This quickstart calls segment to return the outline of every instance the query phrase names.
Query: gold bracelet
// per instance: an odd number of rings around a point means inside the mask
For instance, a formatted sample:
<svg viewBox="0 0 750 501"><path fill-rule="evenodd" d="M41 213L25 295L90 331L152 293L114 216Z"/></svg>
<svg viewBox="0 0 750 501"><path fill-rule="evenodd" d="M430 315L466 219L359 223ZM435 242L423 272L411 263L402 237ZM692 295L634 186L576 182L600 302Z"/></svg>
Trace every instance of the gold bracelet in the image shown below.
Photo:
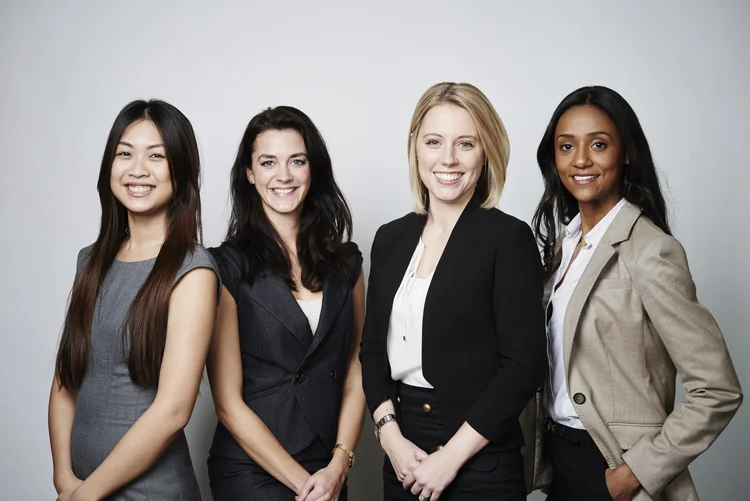
<svg viewBox="0 0 750 501"><path fill-rule="evenodd" d="M353 451L343 443L337 443L332 451L332 454L335 453L336 449L339 449L343 451L349 458L349 468L351 468L352 467L354 463L355 455Z"/></svg>

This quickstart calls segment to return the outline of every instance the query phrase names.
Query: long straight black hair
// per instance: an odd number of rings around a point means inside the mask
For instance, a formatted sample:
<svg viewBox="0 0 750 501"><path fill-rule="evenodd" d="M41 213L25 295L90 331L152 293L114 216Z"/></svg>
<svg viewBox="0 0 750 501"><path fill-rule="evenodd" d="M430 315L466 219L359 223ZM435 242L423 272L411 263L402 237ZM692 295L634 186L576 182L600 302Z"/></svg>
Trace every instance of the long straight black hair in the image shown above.
<svg viewBox="0 0 750 501"><path fill-rule="evenodd" d="M291 263L289 253L280 236L266 215L256 187L250 184L247 177L247 169L251 167L255 140L262 133L269 130L294 130L300 134L306 147L311 173L310 189L304 200L297 236L297 254L300 264L302 285L310 291L321 291L324 279L330 275L349 282L354 272L342 244L352 235L352 216L348 205L334 178L331 159L323 137L308 116L294 107L279 106L266 109L251 119L242 138L231 173L232 212L226 240L242 256L244 279L251 282L264 272L283 276L291 290L297 290L291 272Z"/></svg>
<svg viewBox="0 0 750 501"><path fill-rule="evenodd" d="M545 270L548 276L552 275L554 256L557 245L558 233L562 225L567 225L579 212L578 202L564 186L559 177L555 160L555 130L562 115L575 106L593 106L605 113L614 123L621 137L629 162L623 170L620 191L624 198L638 207L660 228L667 234L671 234L669 226L665 200L662 194L656 170L648 142L635 112L626 100L614 90L601 86L586 86L578 89L566 96L555 110L537 150L537 161L543 177L545 190L532 221L537 240L542 249L542 254Z"/></svg>
<svg viewBox="0 0 750 501"><path fill-rule="evenodd" d="M197 142L190 122L179 110L170 104L159 100L137 100L126 105L117 116L110 130L100 166L97 186L102 210L100 232L84 267L80 270L73 286L56 361L56 373L60 386L76 393L86 372L90 347L90 330L96 299L108 270L129 233L127 208L115 197L110 184L111 170L118 143L129 126L142 120L150 120L160 133L164 147L174 194L167 210L167 230L165 239L151 272L134 299L125 321L123 336L130 332L128 363L131 380L141 386L153 387L157 385L163 351L163 335L167 321L168 303L172 288L172 283L186 255L201 238L201 211L199 192L200 163Z"/></svg>

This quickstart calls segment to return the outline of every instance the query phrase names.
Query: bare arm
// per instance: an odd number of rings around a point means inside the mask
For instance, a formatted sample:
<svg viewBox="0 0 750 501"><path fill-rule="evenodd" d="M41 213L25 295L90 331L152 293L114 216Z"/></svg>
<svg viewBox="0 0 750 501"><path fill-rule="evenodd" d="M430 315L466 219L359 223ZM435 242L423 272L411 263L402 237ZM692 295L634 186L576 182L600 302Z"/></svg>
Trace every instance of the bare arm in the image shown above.
<svg viewBox="0 0 750 501"><path fill-rule="evenodd" d="M242 448L258 465L297 494L310 475L283 447L265 424L245 403L242 397L242 366L240 351L237 309L236 302L227 289L223 287L207 366L213 397L218 418Z"/></svg>
<svg viewBox="0 0 750 501"><path fill-rule="evenodd" d="M364 276L360 271L360 275L353 290L354 328L354 335L343 392L341 407L338 424L337 443L341 443L355 451L362 428L365 410L365 398L362 386L362 368L359 359L359 350L364 320L365 296ZM331 463L337 462L345 465L344 474L348 471L349 456L337 448Z"/></svg>
<svg viewBox="0 0 750 501"><path fill-rule="evenodd" d="M158 390L154 402L131 427L104 461L83 483L74 494L73 499L102 499L147 471L158 459L188 422L194 406L211 338L211 331L216 313L216 291L218 282L215 273L208 269L200 268L191 271L182 278L173 291L170 298L166 341L160 374Z"/></svg>
<svg viewBox="0 0 750 501"><path fill-rule="evenodd" d="M53 462L53 481L55 488L58 493L76 488L81 482L75 475L73 471L70 449L72 429L75 412L75 396L65 388L61 388L58 379L54 376L52 384L49 401L48 420L49 435Z"/></svg>

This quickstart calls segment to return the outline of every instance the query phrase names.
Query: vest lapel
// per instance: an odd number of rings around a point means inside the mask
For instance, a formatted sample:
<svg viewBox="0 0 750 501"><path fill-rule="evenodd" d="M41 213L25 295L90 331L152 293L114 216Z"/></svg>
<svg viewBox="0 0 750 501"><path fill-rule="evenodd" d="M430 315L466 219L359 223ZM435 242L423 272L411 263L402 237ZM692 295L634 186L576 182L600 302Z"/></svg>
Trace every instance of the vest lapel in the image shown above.
<svg viewBox="0 0 750 501"><path fill-rule="evenodd" d="M300 308L287 284L280 278L275 276L264 276L257 279L250 290L250 295L255 301L272 315L301 343L303 347L307 347L312 343L313 339L308 320Z"/></svg>
<svg viewBox="0 0 750 501"><path fill-rule="evenodd" d="M329 277L324 281L323 288L323 297L320 318L312 342L307 351L306 357L310 356L321 343L331 329L343 306L349 292L347 285L333 278Z"/></svg>

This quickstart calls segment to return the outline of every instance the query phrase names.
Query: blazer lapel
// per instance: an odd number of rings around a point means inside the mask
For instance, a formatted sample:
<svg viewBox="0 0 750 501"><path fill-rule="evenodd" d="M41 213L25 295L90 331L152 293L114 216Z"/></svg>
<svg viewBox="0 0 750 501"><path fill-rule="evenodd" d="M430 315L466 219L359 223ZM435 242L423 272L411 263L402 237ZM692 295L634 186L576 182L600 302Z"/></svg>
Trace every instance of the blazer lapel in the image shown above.
<svg viewBox="0 0 750 501"><path fill-rule="evenodd" d="M577 331L582 311L595 284L605 266L616 253L614 246L628 239L633 226L640 215L641 209L627 202L620 210L603 236L582 275L571 297L566 310L563 325L563 353L566 372L571 366L569 362L573 344Z"/></svg>
<svg viewBox="0 0 750 501"><path fill-rule="evenodd" d="M400 286L407 268L417 246L426 221L426 217L413 213L408 216L409 220L398 240L394 241L392 253L388 256L380 276L382 291L379 295L386 301L379 301L379 305L387 326L396 292Z"/></svg>
<svg viewBox="0 0 750 501"><path fill-rule="evenodd" d="M250 290L250 296L261 306L277 319L304 347L308 347L313 340L308 320L297 304L291 291L286 284L280 277L267 275L257 279Z"/></svg>
<svg viewBox="0 0 750 501"><path fill-rule="evenodd" d="M306 357L313 353L331 329L343 306L349 292L347 285L335 279L329 277L324 281L323 288L323 297L320 318L312 342L307 351Z"/></svg>

